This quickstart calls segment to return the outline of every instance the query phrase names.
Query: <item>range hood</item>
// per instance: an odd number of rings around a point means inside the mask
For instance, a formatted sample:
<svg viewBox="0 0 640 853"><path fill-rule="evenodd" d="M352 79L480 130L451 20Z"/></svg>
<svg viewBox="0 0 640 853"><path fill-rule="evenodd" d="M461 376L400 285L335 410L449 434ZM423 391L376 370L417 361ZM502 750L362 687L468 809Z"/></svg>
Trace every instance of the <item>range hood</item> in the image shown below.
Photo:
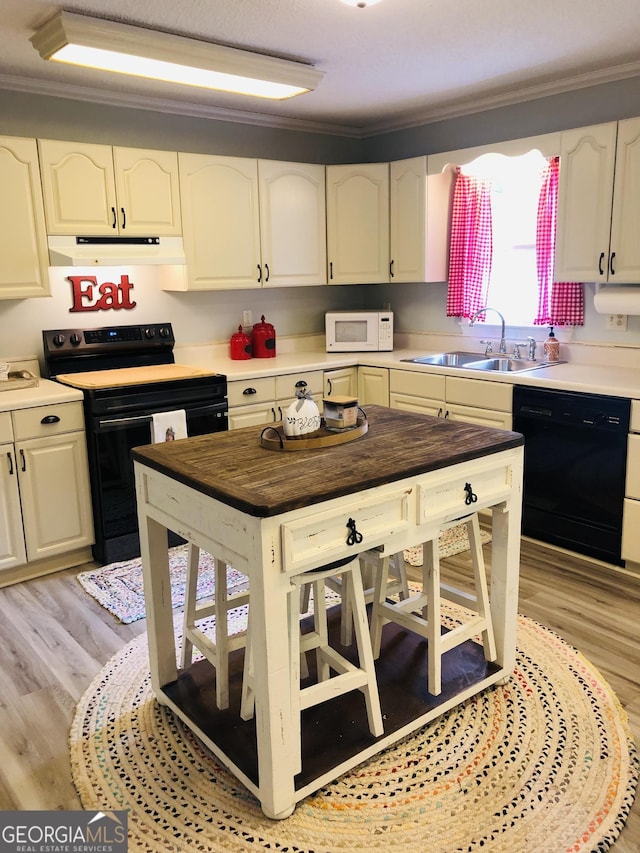
<svg viewBox="0 0 640 853"><path fill-rule="evenodd" d="M48 236L49 260L51 266L70 266L167 265L186 264L182 237L160 237L154 236L144 237Z"/></svg>

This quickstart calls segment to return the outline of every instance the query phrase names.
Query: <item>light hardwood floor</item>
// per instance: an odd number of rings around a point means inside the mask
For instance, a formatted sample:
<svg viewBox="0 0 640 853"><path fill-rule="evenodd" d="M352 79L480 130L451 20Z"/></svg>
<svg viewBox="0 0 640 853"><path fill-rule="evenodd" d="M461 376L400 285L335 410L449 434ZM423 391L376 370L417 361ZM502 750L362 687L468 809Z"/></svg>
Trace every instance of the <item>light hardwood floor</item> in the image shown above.
<svg viewBox="0 0 640 853"><path fill-rule="evenodd" d="M82 569L74 569L0 590L0 809L81 809L71 778L68 753L68 735L75 704L104 663L121 647L145 629L145 620L123 626L84 592L74 576ZM640 746L640 577L629 575L524 540L521 565L520 612L549 627L582 652L608 680L628 714L636 740ZM640 796L614 849L615 853L640 853ZM468 574L468 552L442 562L450 573ZM529 853L556 853L556 850L533 851Z"/></svg>

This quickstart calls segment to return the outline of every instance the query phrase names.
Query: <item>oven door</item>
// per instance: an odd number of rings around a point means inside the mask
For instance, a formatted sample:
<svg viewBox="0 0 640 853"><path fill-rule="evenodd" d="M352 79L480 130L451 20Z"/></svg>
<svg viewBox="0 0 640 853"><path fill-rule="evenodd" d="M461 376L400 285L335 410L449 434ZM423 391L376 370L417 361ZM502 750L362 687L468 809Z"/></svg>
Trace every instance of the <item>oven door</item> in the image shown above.
<svg viewBox="0 0 640 853"><path fill-rule="evenodd" d="M152 443L151 430L152 412L143 412L134 414L116 415L89 418L88 440L95 533L94 558L97 562L106 563L130 559L140 555L133 464L130 451L134 447ZM188 436L193 436L228 430L227 400L212 404L193 404L185 406ZM178 544L181 540L174 536L172 544ZM169 411L175 409L175 405L165 407ZM162 411L161 407L154 411Z"/></svg>

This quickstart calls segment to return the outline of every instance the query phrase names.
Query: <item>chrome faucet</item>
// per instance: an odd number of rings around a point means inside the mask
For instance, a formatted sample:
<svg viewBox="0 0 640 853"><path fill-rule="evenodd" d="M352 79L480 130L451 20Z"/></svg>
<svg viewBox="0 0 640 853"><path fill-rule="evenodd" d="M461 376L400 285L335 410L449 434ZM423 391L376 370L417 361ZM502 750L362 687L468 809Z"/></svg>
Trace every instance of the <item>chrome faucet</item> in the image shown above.
<svg viewBox="0 0 640 853"><path fill-rule="evenodd" d="M470 318L469 325L473 326L477 317L489 310L492 311L498 315L501 321L501 335L499 347L499 354L506 354L505 325L505 321L503 316L499 311L488 306L485 306L474 313L474 315Z"/></svg>
<svg viewBox="0 0 640 853"><path fill-rule="evenodd" d="M528 347L528 358L531 362L536 360L536 342L534 338L530 336L527 337Z"/></svg>

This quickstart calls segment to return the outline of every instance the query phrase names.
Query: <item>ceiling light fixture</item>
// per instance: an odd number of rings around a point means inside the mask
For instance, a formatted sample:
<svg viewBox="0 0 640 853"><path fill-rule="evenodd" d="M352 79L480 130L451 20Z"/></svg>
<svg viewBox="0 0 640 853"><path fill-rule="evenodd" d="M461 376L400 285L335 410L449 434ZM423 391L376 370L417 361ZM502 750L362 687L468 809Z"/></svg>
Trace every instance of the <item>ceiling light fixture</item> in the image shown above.
<svg viewBox="0 0 640 853"><path fill-rule="evenodd" d="M30 40L43 59L168 82L260 97L281 100L313 90L325 74L310 65L175 35L61 11L35 32Z"/></svg>
<svg viewBox="0 0 640 853"><path fill-rule="evenodd" d="M343 0L341 1L347 5L360 8L365 8L374 5L381 0Z"/></svg>

